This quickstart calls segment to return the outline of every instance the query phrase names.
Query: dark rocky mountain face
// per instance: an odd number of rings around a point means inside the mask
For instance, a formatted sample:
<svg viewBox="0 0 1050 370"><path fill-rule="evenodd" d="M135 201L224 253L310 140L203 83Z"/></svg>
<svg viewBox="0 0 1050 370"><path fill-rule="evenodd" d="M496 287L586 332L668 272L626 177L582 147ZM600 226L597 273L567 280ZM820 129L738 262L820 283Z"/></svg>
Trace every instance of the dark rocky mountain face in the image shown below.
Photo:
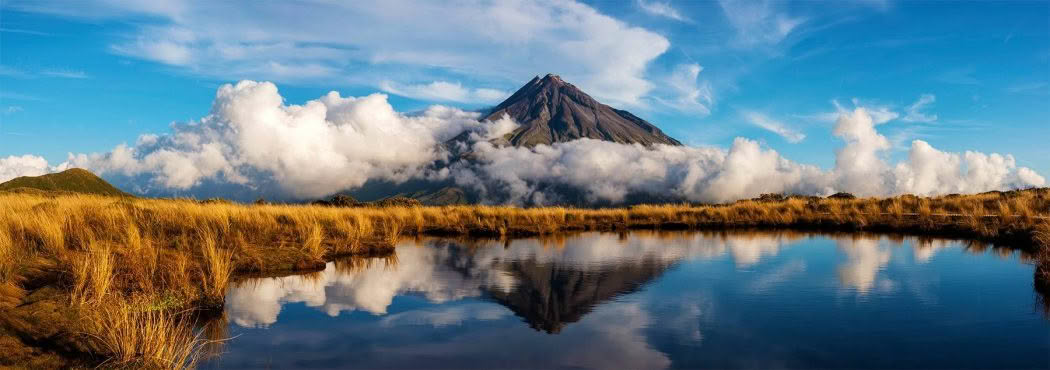
<svg viewBox="0 0 1050 370"><path fill-rule="evenodd" d="M549 144L586 138L623 143L682 145L679 141L666 135L654 125L626 111L615 109L597 101L584 92L553 74L549 74L542 78L536 77L503 102L494 108L484 119L489 120L496 120L507 114L521 126L511 133L508 139L511 145L531 147L540 144Z"/></svg>
<svg viewBox="0 0 1050 370"><path fill-rule="evenodd" d="M659 277L672 266L668 263L653 261L645 261L638 263L627 262L595 271L587 271L574 266L569 266L556 263L538 263L534 261L516 261L503 266L506 272L517 279L518 285L510 292L485 289L486 297L506 307L523 319L533 328L551 334L557 334L568 324L577 322L596 307L617 297L635 292L649 282Z"/></svg>

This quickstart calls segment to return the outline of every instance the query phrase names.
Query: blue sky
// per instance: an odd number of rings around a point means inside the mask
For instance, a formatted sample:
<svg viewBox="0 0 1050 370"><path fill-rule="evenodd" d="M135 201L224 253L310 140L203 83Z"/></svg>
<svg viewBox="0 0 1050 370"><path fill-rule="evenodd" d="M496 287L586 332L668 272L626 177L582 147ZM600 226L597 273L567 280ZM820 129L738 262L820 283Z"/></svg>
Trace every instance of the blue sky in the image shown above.
<svg viewBox="0 0 1050 370"><path fill-rule="evenodd" d="M287 102L298 104L335 90L348 97L383 92L398 112L419 111L434 103L475 110L496 103L536 74L556 73L609 104L632 111L689 145L729 147L736 137L751 138L795 161L830 169L843 142L832 134L834 105L889 111L897 117L877 127L894 145L886 155L895 160L907 156L911 139L921 139L947 152L981 151L1015 155L1018 165L1048 176L1050 169L1050 3L1041 1L1009 2L905 2L883 1L827 2L638 1L596 2L432 2L334 5L321 2L273 2L249 7L239 2L111 1L4 1L0 15L0 155L42 155L52 166L66 160L68 153L106 152L121 143L134 144L141 133L169 133L169 126L207 116L219 85L245 79L274 82Z"/></svg>

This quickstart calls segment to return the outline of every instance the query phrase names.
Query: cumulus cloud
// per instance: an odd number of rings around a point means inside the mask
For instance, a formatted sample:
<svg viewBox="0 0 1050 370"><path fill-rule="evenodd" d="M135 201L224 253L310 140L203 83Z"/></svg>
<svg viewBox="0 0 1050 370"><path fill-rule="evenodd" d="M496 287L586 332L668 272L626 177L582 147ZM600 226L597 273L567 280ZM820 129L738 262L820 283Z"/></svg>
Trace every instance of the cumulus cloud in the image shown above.
<svg viewBox="0 0 1050 370"><path fill-rule="evenodd" d="M744 111L743 114L748 121L754 125L769 131L775 133L791 143L798 143L805 139L805 135L791 128L779 121L773 119L761 113L752 111Z"/></svg>
<svg viewBox="0 0 1050 370"><path fill-rule="evenodd" d="M893 165L884 158L891 143L875 129L885 120L862 107L840 114L833 131L846 144L836 151L835 168L827 170L791 161L751 140L738 138L729 149L688 147L625 145L586 139L527 148L501 147L485 141L472 144L477 161L454 163L450 174L459 185L473 188L486 198L498 202L543 204L562 201L560 188L576 189L590 202L621 202L634 195L709 202L720 202L752 197L765 193L786 193L825 195L841 191L867 196L909 193L928 195L953 192L964 193L1041 186L1045 185L1045 179L1030 169L1017 166L1012 156L971 152L962 154L942 152L921 141L914 141L907 160Z"/></svg>
<svg viewBox="0 0 1050 370"><path fill-rule="evenodd" d="M46 174L55 170L48 165L48 161L42 157L31 155L24 155L20 156L16 156L0 157L0 182L4 182L17 177L26 176L38 176Z"/></svg>
<svg viewBox="0 0 1050 370"><path fill-rule="evenodd" d="M841 103L837 98L830 101L835 109L834 111L817 113L808 115L798 115L798 117L816 121L833 123L837 122L842 115L849 114L854 108L863 108L872 119L875 124L880 124L895 120L901 115L888 105L880 104L869 102L864 102L857 98L853 98L849 101L852 103L853 108L849 108Z"/></svg>
<svg viewBox="0 0 1050 370"><path fill-rule="evenodd" d="M689 21L689 19L684 16L676 9L670 5L670 2L662 2L658 0L651 1L643 0L638 0L637 3L640 9L651 15L663 17L679 21Z"/></svg>
<svg viewBox="0 0 1050 370"><path fill-rule="evenodd" d="M917 101L906 108L906 114L901 120L908 122L918 122L927 123L936 121L938 117L936 114L929 115L921 112L923 108L933 103L936 99L934 95L930 94L922 94Z"/></svg>
<svg viewBox="0 0 1050 370"><path fill-rule="evenodd" d="M273 184L292 198L317 197L360 186L369 179L403 181L419 175L429 163L444 158L438 144L477 123L478 114L441 106L433 106L419 115L410 116L393 111L385 95L375 94L359 98L341 97L336 91L301 105L285 105L274 83L243 81L235 85L224 85L219 89L210 114L199 121L173 126L174 133L160 136L145 135L134 146L120 145L109 153L71 155L67 165L88 168L104 175L147 176L150 185L163 188L187 190L208 180L257 187Z"/></svg>
<svg viewBox="0 0 1050 370"><path fill-rule="evenodd" d="M654 85L645 77L648 64L667 50L671 43L658 33L624 23L580 2L559 0L521 1L428 1L339 2L259 3L247 8L236 2L205 2L182 0L155 2L119 1L87 2L15 0L6 6L26 11L43 12L71 17L99 19L146 16L149 22L135 22L129 33L110 46L115 53L174 66L193 73L227 79L262 79L292 82L347 83L374 86L389 77L360 77L364 76L407 76L436 73L496 82L519 81L538 74L556 72L602 99L626 105L638 105ZM294 6L295 17L287 16Z"/></svg>
<svg viewBox="0 0 1050 370"><path fill-rule="evenodd" d="M804 179L821 177L819 169L789 162L774 151L761 148L757 142L738 138L729 151L713 148L659 145L649 148L639 145L626 145L588 139L550 145L543 145L532 148L498 147L488 142L478 142L472 147L478 158L477 162L453 164L451 175L460 185L474 188L490 199L513 203L546 203L558 201L558 191L544 191L543 185L560 185L581 191L588 201L621 202L633 193L701 201L726 201L769 192L814 193L822 190Z"/></svg>
<svg viewBox="0 0 1050 370"><path fill-rule="evenodd" d="M495 89L482 88L470 89L457 82L435 81L428 84L405 85L390 81L382 81L379 88L389 93L429 101L446 101L476 103L485 103L498 102L510 95L507 92Z"/></svg>

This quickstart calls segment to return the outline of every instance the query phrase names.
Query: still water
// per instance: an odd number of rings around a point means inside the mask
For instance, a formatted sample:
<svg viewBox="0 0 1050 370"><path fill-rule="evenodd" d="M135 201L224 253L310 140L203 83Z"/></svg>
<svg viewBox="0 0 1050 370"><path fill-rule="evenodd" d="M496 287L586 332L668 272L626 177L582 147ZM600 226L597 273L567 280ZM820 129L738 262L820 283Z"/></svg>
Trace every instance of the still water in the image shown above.
<svg viewBox="0 0 1050 370"><path fill-rule="evenodd" d="M228 293L224 326L232 338L207 366L227 368L631 368L1050 368L1050 324L1042 296L1033 289L1033 265L1019 252L961 241L853 234L828 235L785 232L677 233L632 232L627 234L589 233L552 238L511 240L427 239L402 242L391 257L359 258L330 263L323 272L240 282Z"/></svg>

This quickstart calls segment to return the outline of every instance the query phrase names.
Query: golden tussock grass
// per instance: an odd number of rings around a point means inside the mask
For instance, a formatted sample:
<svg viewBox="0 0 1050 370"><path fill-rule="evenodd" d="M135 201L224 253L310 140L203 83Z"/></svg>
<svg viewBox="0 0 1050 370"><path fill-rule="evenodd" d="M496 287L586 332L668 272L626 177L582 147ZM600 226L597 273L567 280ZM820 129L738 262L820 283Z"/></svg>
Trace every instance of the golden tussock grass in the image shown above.
<svg viewBox="0 0 1050 370"><path fill-rule="evenodd" d="M201 247L203 261L202 268L202 275L204 276L203 287L203 293L206 300L221 303L224 298L228 284L233 274L234 269L233 254L233 250L218 247L215 241L209 238L201 238L202 249Z"/></svg>
<svg viewBox="0 0 1050 370"><path fill-rule="evenodd" d="M144 303L118 299L99 307L96 312L87 314L86 335L108 358L103 364L107 367L177 369L195 368L205 352L206 347L216 341L203 339L201 334L195 331L191 321L187 315L181 313L144 307Z"/></svg>
<svg viewBox="0 0 1050 370"><path fill-rule="evenodd" d="M73 304L102 303L109 292L114 280L113 268L114 264L113 257L108 246L98 246L94 243L88 252L74 253L70 268L72 284L70 294L71 300Z"/></svg>

